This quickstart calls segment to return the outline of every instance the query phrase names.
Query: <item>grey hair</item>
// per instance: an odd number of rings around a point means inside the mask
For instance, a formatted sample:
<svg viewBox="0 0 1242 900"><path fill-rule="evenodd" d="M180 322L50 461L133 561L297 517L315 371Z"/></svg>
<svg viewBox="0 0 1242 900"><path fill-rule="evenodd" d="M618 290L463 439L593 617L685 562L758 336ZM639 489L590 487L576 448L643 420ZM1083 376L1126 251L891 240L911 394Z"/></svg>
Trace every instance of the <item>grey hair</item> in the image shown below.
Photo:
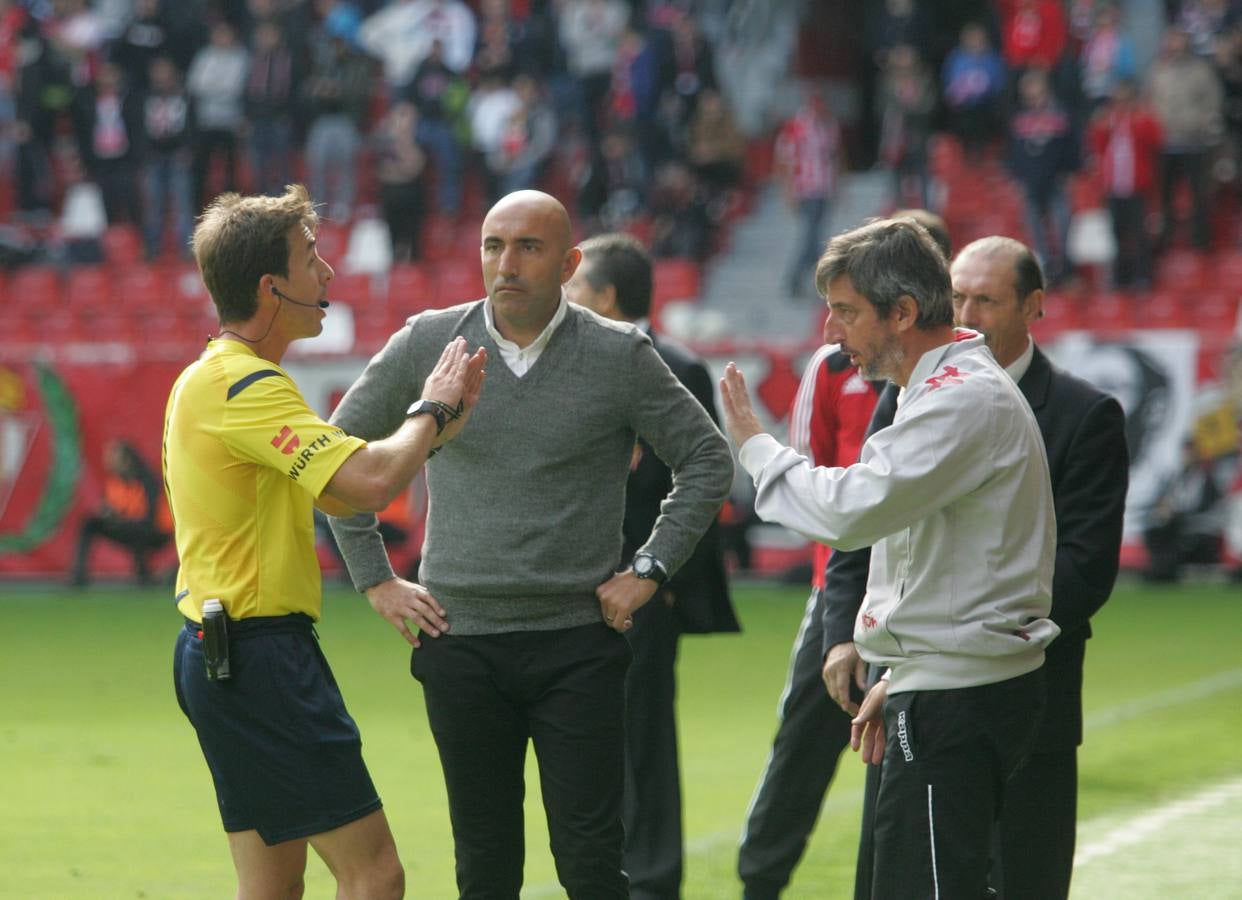
<svg viewBox="0 0 1242 900"><path fill-rule="evenodd" d="M947 261L936 242L922 225L910 218L875 220L831 239L817 265L815 276L817 290L826 298L829 284L842 276L848 277L854 289L874 306L880 319L888 319L902 295L912 297L919 308L915 326L923 330L953 324L952 286Z"/></svg>

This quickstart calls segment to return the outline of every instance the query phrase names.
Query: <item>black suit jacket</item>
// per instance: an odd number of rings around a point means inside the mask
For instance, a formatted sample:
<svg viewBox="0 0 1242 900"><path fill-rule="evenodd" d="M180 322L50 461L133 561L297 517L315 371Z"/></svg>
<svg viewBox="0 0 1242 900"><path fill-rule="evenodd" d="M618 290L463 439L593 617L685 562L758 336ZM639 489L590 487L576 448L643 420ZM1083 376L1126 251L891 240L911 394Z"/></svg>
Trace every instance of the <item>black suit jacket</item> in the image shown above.
<svg viewBox="0 0 1242 900"><path fill-rule="evenodd" d="M1044 752L1077 746L1082 740L1081 688L1085 642L1091 635L1089 619L1108 599L1117 576L1129 466L1124 414L1118 401L1083 380L1054 367L1037 345L1028 371L1017 384L1031 407L1044 439L1051 480L1057 528L1051 617L1063 631L1048 649L1044 668L1048 691L1048 703L1035 749ZM825 630L825 651L837 643L853 640L854 622L864 594L871 550L836 552L830 558L822 601ZM881 397L867 434L890 425L895 414L897 389L891 384Z"/></svg>
<svg viewBox="0 0 1242 900"><path fill-rule="evenodd" d="M664 589L673 595L682 631L690 633L738 632L740 627L731 603L728 582L722 559L718 524L714 521L699 542L689 560L670 578ZM660 513L660 506L672 487L671 471L641 439L642 459L628 477L625 508L623 562L627 564L649 537ZM704 363L687 348L665 337L649 332L654 348L678 379L717 422L713 381Z"/></svg>
<svg viewBox="0 0 1242 900"><path fill-rule="evenodd" d="M1050 471L1057 527L1057 541L1052 592L1052 618L1063 632L1047 649L1045 668L1049 701L1035 749L1046 751L1074 747L1082 741L1081 691L1085 642L1091 635L1089 619L1109 598L1117 576L1129 466L1124 414L1117 400L1077 377L1053 367L1037 346L1029 370L1018 384L1032 408L1044 439Z"/></svg>

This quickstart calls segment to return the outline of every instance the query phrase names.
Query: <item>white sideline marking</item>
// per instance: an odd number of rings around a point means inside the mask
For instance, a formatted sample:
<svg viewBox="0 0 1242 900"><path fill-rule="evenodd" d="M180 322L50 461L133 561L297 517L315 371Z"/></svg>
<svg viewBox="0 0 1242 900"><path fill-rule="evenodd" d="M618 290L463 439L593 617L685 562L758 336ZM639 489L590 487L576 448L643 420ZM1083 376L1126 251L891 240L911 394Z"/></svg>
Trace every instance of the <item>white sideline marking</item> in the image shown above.
<svg viewBox="0 0 1242 900"><path fill-rule="evenodd" d="M1242 686L1242 669L1232 669L1193 683L1099 710L1085 715L1084 724L1087 729L1107 727L1164 708L1184 705L1186 702L1202 699L1230 689Z"/></svg>
<svg viewBox="0 0 1242 900"><path fill-rule="evenodd" d="M1215 786L1191 798L1176 802L1134 819L1114 830L1101 839L1079 848L1075 855L1074 866L1086 865L1142 840L1161 827L1188 814L1214 807L1233 797L1242 798L1242 777L1235 781ZM1226 671L1186 685L1092 712L1084 717L1085 729L1104 728L1166 708L1205 698L1242 686L1242 668ZM724 845L737 842L739 834L732 831L718 831L687 840L686 856L706 854ZM525 886L521 897L533 899L542 897L556 896L563 890L557 882Z"/></svg>
<svg viewBox="0 0 1242 900"><path fill-rule="evenodd" d="M1139 816L1128 819L1098 839L1078 849L1074 858L1075 868L1100 860L1157 834L1167 826L1185 817L1203 812L1236 799L1242 799L1242 776L1233 780L1212 786L1190 797L1172 802Z"/></svg>

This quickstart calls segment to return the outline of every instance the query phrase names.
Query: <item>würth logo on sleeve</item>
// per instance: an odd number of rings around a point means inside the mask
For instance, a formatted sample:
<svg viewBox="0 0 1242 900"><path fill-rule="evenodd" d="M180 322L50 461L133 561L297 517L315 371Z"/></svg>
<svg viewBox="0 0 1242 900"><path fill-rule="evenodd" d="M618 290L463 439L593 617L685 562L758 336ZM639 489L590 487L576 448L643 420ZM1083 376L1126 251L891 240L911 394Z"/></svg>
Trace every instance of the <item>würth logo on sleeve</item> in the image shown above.
<svg viewBox="0 0 1242 900"><path fill-rule="evenodd" d="M288 471L289 477L294 481L298 480L302 472L316 453L329 445L336 439L344 436L344 432L338 429L320 435L310 442L306 448L302 449L293 461Z"/></svg>
<svg viewBox="0 0 1242 900"><path fill-rule="evenodd" d="M870 612L863 612L861 619L862 623L865 629L874 629L877 625L877 620Z"/></svg>
<svg viewBox="0 0 1242 900"><path fill-rule="evenodd" d="M281 449L282 454L287 455L292 455L301 444L300 440L293 432L289 426L284 426L281 430L271 441L272 446Z"/></svg>
<svg viewBox="0 0 1242 900"><path fill-rule="evenodd" d="M946 385L957 384L961 384L970 373L960 371L954 366L945 366L941 372L926 379L925 383L929 385L929 389L934 390Z"/></svg>

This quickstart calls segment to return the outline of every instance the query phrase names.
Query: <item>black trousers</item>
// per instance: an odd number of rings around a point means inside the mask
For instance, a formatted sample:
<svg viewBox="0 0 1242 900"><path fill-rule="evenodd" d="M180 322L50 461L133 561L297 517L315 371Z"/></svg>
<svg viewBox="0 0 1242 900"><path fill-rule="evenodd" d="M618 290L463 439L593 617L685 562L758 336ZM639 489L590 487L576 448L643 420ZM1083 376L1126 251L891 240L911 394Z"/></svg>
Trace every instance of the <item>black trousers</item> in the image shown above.
<svg viewBox="0 0 1242 900"><path fill-rule="evenodd" d="M631 900L675 900L680 897L683 872L682 808L675 706L676 693L675 672L680 630L675 611L665 603L662 591L634 613L634 626L627 634L633 656L626 680L626 759L623 819L625 834L624 867L629 876Z"/></svg>
<svg viewBox="0 0 1242 900"><path fill-rule="evenodd" d="M1211 242L1209 215L1209 194L1210 158L1207 149L1198 151L1166 152L1161 155L1162 244L1167 244L1176 225L1174 197L1176 184L1179 180L1186 180L1190 188L1192 201L1191 220L1191 241L1198 250L1207 250Z"/></svg>
<svg viewBox="0 0 1242 900"><path fill-rule="evenodd" d="M459 897L517 900L522 882L524 855L524 764L528 740L534 745L553 855L559 879L571 899L628 898L628 881L622 869L623 833L621 818L624 763L624 686L631 653L624 637L601 623L569 629L427 639L412 653L411 672L423 685L427 714L444 771L455 849Z"/></svg>
<svg viewBox="0 0 1242 900"><path fill-rule="evenodd" d="M230 129L206 128L199 130L192 146L192 176L194 209L201 208L216 195L207 195L213 157L222 155L225 172L224 191L236 190L237 176L237 159L238 141L236 133Z"/></svg>
<svg viewBox="0 0 1242 900"><path fill-rule="evenodd" d="M1151 256L1146 229L1146 210L1144 198L1140 195L1126 197L1112 196L1108 201L1117 249L1113 274L1115 287L1122 288L1134 286L1136 282L1151 282Z"/></svg>
<svg viewBox="0 0 1242 900"><path fill-rule="evenodd" d="M1068 896L1072 873L1076 831L1077 791L1077 747L1071 746L1063 749L1034 751L1005 784L1005 799L998 827L994 830L990 883L1002 900L1065 900ZM869 900L872 896L875 809L882 775L882 766L867 766L854 900ZM883 670L872 668L870 684L875 684Z"/></svg>
<svg viewBox="0 0 1242 900"><path fill-rule="evenodd" d="M999 888L1001 900L1065 900L1069 894L1075 845L1077 800L1077 748L1071 747L1063 750L1033 753L1005 784L1004 807L999 827L1000 855L993 863L992 886Z"/></svg>
<svg viewBox="0 0 1242 900"><path fill-rule="evenodd" d="M91 547L96 539L101 538L124 547L133 557L135 573L140 584L149 584L151 580L148 556L166 542L169 537L146 522L122 519L111 516L91 516L83 520L78 536L71 578L73 584L83 586L89 583L88 561Z"/></svg>
<svg viewBox="0 0 1242 900"><path fill-rule="evenodd" d="M122 160L98 160L92 168L92 174L100 189L104 203L108 223L127 222L135 226L142 225L141 197L138 178L137 165L134 161Z"/></svg>
<svg viewBox="0 0 1242 900"><path fill-rule="evenodd" d="M871 900L875 850L874 839L876 809L882 776L882 765L867 764L865 776L854 893L855 900ZM868 665L867 689L874 687L886 671L883 667Z"/></svg>
<svg viewBox="0 0 1242 900"><path fill-rule="evenodd" d="M785 689L779 705L779 723L769 758L749 808L739 851L738 870L748 900L777 897L790 880L793 871L802 856L843 750L850 744L850 718L829 697L822 679L823 655L822 613L813 591L795 642Z"/></svg>
<svg viewBox="0 0 1242 900"><path fill-rule="evenodd" d="M411 181L383 183L380 188L383 213L389 228L394 260L404 262L419 259L421 254L420 243L421 231L425 209L423 183L416 179Z"/></svg>
<svg viewBox="0 0 1242 900"><path fill-rule="evenodd" d="M965 689L905 692L889 695L884 711L886 742L875 823L875 858L871 896L877 900L921 900L932 897L973 899L987 897L993 828L1003 805L1006 781L1030 752L1046 699L1042 669L1006 681Z"/></svg>

